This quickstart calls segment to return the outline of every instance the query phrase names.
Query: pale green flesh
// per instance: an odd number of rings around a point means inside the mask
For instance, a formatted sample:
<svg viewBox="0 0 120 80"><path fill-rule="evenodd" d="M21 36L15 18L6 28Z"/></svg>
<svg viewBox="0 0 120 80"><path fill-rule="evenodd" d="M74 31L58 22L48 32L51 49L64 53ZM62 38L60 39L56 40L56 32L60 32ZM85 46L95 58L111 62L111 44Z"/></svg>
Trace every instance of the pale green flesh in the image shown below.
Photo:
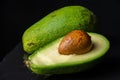
<svg viewBox="0 0 120 80"><path fill-rule="evenodd" d="M62 64L65 65L80 64L81 64L95 60L99 58L104 55L109 48L109 41L103 36L99 34L93 33L89 33L90 37L91 35L92 42L94 46L92 50L87 53L80 55L63 55L59 54L58 49L59 43L61 42L62 38L61 38L57 40L52 43L51 43L45 47L43 49L39 50L30 56L29 57L30 62L38 67L38 66L41 67L53 66L62 65Z"/></svg>

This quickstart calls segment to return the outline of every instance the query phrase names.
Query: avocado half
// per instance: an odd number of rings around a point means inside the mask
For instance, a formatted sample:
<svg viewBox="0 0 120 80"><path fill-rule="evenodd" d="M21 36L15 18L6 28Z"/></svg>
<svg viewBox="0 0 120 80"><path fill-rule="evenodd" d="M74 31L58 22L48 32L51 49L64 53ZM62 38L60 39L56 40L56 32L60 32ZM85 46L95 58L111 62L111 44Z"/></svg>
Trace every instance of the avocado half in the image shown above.
<svg viewBox="0 0 120 80"><path fill-rule="evenodd" d="M29 67L34 73L39 74L60 74L71 73L83 71L88 69L94 66L102 57L108 50L110 46L110 44L106 37L103 36L103 35L95 33L88 33L91 37L92 42L94 46L92 50L84 54L78 55L72 54L74 55L62 55L58 53L58 48L59 44L61 41L63 37L56 40L51 43L50 43L42 48L39 49L29 56L27 62L29 63Z"/></svg>

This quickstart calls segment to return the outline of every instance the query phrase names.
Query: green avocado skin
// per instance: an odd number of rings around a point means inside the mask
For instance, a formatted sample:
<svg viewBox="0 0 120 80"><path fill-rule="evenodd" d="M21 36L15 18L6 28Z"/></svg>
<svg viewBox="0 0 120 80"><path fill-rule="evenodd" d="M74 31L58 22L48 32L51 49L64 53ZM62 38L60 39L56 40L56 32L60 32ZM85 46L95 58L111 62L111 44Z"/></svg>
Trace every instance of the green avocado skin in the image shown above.
<svg viewBox="0 0 120 80"><path fill-rule="evenodd" d="M33 73L37 74L46 75L62 74L68 74L72 73L81 72L88 70L92 68L97 64L100 63L100 62L102 58L102 57L95 60L81 64L78 64L74 65L76 64L70 65L62 66L64 65L51 66L40 68L35 65L31 63L30 63L29 67L30 66L29 68L31 69Z"/></svg>
<svg viewBox="0 0 120 80"><path fill-rule="evenodd" d="M94 30L96 19L95 15L89 10L87 8L80 6L67 6L62 8L61 8L52 12L34 24L25 31L22 37L23 46L24 50L28 53L31 53L51 42L65 35L71 31L76 29L80 29L88 32L93 32Z"/></svg>

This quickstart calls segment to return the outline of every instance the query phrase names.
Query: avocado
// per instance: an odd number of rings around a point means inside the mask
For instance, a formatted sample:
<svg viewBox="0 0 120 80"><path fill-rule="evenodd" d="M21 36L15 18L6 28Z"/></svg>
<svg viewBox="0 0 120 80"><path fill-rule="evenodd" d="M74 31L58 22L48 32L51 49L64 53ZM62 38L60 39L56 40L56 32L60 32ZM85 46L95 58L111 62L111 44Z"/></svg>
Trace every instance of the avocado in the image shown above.
<svg viewBox="0 0 120 80"><path fill-rule="evenodd" d="M78 55L75 54L71 55L63 55L59 54L58 49L58 47L60 43L63 38L64 37L59 38L56 40L46 45L42 48L39 49L29 56L27 61L29 65L29 67L34 73L39 74L45 75L46 74L60 74L71 73L83 71L88 69L92 67L98 62L99 62L100 58L102 58L108 50L110 46L110 44L107 38L104 36L100 34L96 33L89 32L87 33L91 36L91 40L94 46L93 46L92 50L84 54Z"/></svg>
<svg viewBox="0 0 120 80"><path fill-rule="evenodd" d="M53 41L65 35L71 31L77 29L85 30L85 31L89 32L93 32L95 28L96 18L96 17L93 12L86 8L82 6L66 6L64 7L63 7L52 12L47 15L31 26L25 31L22 37L22 41L24 50L25 51L28 53L32 53L40 48L44 47L44 46Z"/></svg>

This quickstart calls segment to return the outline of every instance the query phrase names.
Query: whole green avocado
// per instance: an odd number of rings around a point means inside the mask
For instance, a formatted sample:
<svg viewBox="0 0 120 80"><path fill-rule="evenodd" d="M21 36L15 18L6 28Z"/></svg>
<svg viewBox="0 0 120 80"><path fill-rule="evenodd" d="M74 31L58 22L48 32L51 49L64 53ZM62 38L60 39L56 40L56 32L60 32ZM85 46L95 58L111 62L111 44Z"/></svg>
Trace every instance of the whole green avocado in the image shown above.
<svg viewBox="0 0 120 80"><path fill-rule="evenodd" d="M52 12L34 24L25 31L23 35L22 40L24 50L28 53L31 53L35 51L49 43L65 35L71 31L76 29L80 29L88 32L93 32L95 27L96 19L96 18L93 12L92 12L88 9L82 6L67 6L62 8L61 8Z"/></svg>

